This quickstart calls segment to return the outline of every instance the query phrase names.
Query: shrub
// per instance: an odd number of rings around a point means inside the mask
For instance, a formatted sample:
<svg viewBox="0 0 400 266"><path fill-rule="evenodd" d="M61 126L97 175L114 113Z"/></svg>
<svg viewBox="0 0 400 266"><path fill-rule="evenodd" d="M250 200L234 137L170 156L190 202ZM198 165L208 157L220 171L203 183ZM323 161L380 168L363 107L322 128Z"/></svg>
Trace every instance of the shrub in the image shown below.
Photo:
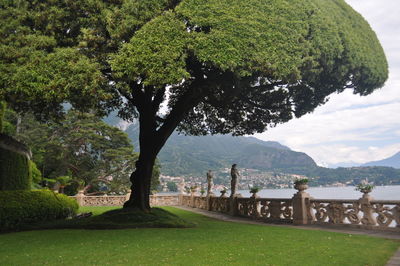
<svg viewBox="0 0 400 266"><path fill-rule="evenodd" d="M309 181L307 178L303 178L301 179L296 179L294 182L295 185L307 184Z"/></svg>
<svg viewBox="0 0 400 266"><path fill-rule="evenodd" d="M65 218L77 212L79 206L75 200L61 194L54 193L48 190L41 190L29 191L17 190L15 191L0 191L0 231L4 231L12 229L17 229L25 224L35 223L42 221L47 221Z"/></svg>
<svg viewBox="0 0 400 266"><path fill-rule="evenodd" d="M363 193L367 193L371 192L374 188L375 186L371 184L359 184L357 185L355 190L358 191L362 192Z"/></svg>
<svg viewBox="0 0 400 266"><path fill-rule="evenodd" d="M252 187L250 190L250 193L254 193L252 194L257 193L262 189L260 187L254 186L256 187Z"/></svg>
<svg viewBox="0 0 400 266"><path fill-rule="evenodd" d="M68 185L64 187L64 194L68 195L69 196L73 196L77 194L79 189L83 187L83 181L76 180L72 180Z"/></svg>
<svg viewBox="0 0 400 266"><path fill-rule="evenodd" d="M29 165L29 161L27 157L21 154L0 147L0 190L27 190L31 189L31 170Z"/></svg>
<svg viewBox="0 0 400 266"><path fill-rule="evenodd" d="M34 161L33 163L30 159L29 164L32 180L32 189L39 189L41 188L39 184L42 180L43 178L41 172L37 167L37 166Z"/></svg>

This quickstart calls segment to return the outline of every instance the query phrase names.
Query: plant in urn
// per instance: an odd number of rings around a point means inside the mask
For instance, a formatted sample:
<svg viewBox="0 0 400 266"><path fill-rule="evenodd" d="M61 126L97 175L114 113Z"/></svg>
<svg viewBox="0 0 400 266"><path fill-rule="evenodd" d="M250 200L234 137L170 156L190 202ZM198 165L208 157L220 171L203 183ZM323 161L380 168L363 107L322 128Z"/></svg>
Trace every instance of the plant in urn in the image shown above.
<svg viewBox="0 0 400 266"><path fill-rule="evenodd" d="M306 178L301 178L303 179L296 179L294 182L294 188L300 192L301 192L307 189L308 187L308 181L310 181Z"/></svg>

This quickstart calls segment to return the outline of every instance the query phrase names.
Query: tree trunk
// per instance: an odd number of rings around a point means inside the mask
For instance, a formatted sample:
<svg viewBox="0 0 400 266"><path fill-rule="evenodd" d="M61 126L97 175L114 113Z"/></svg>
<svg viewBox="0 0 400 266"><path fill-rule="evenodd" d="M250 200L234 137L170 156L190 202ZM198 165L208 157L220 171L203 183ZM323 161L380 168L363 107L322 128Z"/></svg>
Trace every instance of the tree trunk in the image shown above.
<svg viewBox="0 0 400 266"><path fill-rule="evenodd" d="M124 208L138 208L145 211L150 211L150 197L149 199L152 173L156 155L149 156L145 156L145 152L141 152L138 160L136 163L136 169L131 175L130 179L132 184L131 188L132 192L129 200L124 204ZM141 150L147 148L141 146Z"/></svg>
<svg viewBox="0 0 400 266"><path fill-rule="evenodd" d="M157 155L177 126L187 113L191 109L199 103L202 91L198 85L202 85L202 78L197 86L192 86L198 90L189 91L177 101L168 116L160 127L157 130L156 114L163 97L158 98L157 95L153 98L150 89L145 92L137 91L140 103L134 103L139 112L139 124L140 128L139 137L140 153L138 161L136 163L136 170L131 174L130 179L132 184L131 189L131 195L128 201L124 203L124 208L138 208L145 211L150 211L150 189L152 176L152 172Z"/></svg>
<svg viewBox="0 0 400 266"><path fill-rule="evenodd" d="M139 118L140 127L139 138L140 152L138 160L136 162L136 170L130 175L130 180L132 184L131 189L131 195L128 201L124 203L124 208L138 208L144 211L150 211L150 191L153 168L155 161L157 155L162 146L157 145L156 133L154 116L150 113L142 113Z"/></svg>

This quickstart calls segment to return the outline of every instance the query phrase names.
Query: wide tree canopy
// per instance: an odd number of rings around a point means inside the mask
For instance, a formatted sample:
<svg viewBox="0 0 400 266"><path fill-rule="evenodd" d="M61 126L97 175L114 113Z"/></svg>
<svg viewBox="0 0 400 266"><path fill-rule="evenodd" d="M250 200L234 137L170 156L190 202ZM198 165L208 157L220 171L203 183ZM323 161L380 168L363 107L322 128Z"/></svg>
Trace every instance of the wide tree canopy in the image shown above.
<svg viewBox="0 0 400 266"><path fill-rule="evenodd" d="M267 127L301 116L327 101L328 95L348 88L361 95L365 95L382 86L387 78L387 62L376 36L364 19L342 0L321 1L317 0L207 0L123 0L105 1L95 0L71 1L48 1L3 1L1 12L2 22L0 31L1 39L0 99L6 100L15 110L31 109L44 118L48 113L62 114L61 102L67 101L77 108L95 108L101 112L118 109L121 117L126 119L139 118L141 151L135 172L131 177L135 191L126 206L147 209L151 171L156 156L172 132L177 128L189 134L228 133L239 135L265 131Z"/></svg>

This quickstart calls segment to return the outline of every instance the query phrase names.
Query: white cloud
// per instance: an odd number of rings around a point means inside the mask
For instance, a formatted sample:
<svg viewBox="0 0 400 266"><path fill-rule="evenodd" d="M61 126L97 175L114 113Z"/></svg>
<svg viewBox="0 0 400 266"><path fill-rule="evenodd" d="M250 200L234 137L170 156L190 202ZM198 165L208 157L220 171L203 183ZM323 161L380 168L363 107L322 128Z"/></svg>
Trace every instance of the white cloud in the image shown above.
<svg viewBox="0 0 400 266"><path fill-rule="evenodd" d="M308 147L306 153L310 155L313 158L319 158L315 161L320 165L323 166L341 163L350 162L360 164L372 161L375 161L392 156L400 150L400 143L379 147L371 147L372 149L368 148L366 149L355 146L348 146L340 144L326 145L321 145L317 147Z"/></svg>
<svg viewBox="0 0 400 266"><path fill-rule="evenodd" d="M325 143L343 141L361 141L381 139L383 134L395 132L400 129L400 101L398 102L354 109L341 109L336 111L324 112L316 112L294 120L271 129L264 133L256 136L261 138L279 141L295 149L301 146L321 144Z"/></svg>

